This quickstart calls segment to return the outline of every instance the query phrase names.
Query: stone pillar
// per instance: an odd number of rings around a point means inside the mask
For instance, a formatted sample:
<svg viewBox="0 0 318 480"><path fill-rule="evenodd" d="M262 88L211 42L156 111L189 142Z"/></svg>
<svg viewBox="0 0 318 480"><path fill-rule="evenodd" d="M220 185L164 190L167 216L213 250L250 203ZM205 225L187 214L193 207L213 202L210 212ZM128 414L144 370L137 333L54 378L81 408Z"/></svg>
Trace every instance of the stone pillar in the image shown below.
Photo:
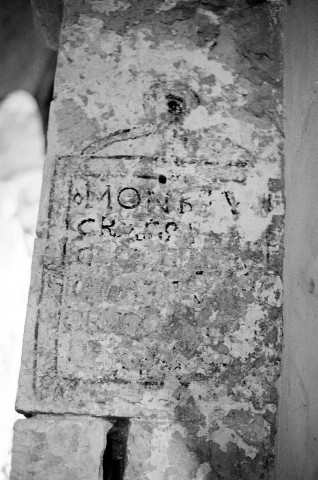
<svg viewBox="0 0 318 480"><path fill-rule="evenodd" d="M283 213L281 158L282 150L280 36L278 19L267 3L236 1L87 0L80 2L66 1L49 134L49 150L46 164L26 328L17 406L21 412L128 419L126 479L240 479L272 479L275 435L281 316L282 217Z"/></svg>

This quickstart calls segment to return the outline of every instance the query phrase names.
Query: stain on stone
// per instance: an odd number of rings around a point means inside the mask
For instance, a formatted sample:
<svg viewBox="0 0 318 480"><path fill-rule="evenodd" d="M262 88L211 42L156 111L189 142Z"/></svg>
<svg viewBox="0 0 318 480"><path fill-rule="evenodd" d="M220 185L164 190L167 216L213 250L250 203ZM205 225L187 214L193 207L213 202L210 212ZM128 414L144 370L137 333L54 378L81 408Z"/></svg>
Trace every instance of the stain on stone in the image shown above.
<svg viewBox="0 0 318 480"><path fill-rule="evenodd" d="M311 294L313 294L315 290L315 283L313 279L311 278L309 281L308 293L309 292Z"/></svg>
<svg viewBox="0 0 318 480"><path fill-rule="evenodd" d="M78 152L80 151L83 144L86 140L97 134L99 128L96 120L88 118L84 109L75 103L77 102L70 98L63 101L63 105L62 108L58 108L55 113L56 117L56 121L59 140L69 151Z"/></svg>
<svg viewBox="0 0 318 480"><path fill-rule="evenodd" d="M195 19L197 27L197 45L201 47L205 46L208 42L212 48L211 44L215 43L218 36L220 32L220 28L218 20L216 16L209 15L209 10L199 9Z"/></svg>
<svg viewBox="0 0 318 480"><path fill-rule="evenodd" d="M188 434L191 435L196 435L199 430L201 425L204 426L205 424L205 419L204 417L196 405L194 398L186 391L182 391L181 395L179 398L179 404L175 410L175 420L185 427Z"/></svg>

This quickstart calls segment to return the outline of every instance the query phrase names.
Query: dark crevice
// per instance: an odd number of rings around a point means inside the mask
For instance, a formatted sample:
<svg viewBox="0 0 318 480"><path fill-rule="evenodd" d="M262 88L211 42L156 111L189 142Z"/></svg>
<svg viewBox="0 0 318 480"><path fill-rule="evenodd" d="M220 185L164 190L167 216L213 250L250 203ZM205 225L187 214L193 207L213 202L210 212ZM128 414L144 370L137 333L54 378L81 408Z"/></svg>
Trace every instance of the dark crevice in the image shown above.
<svg viewBox="0 0 318 480"><path fill-rule="evenodd" d="M267 2L267 0L246 0L246 3L251 7L253 7Z"/></svg>
<svg viewBox="0 0 318 480"><path fill-rule="evenodd" d="M166 176L164 175L159 175L158 179L159 183L164 184L166 184L167 180Z"/></svg>
<svg viewBox="0 0 318 480"><path fill-rule="evenodd" d="M174 115L179 115L183 113L185 109L185 104L184 100L180 97L172 94L167 94L166 97L168 112Z"/></svg>
<svg viewBox="0 0 318 480"><path fill-rule="evenodd" d="M19 412L21 413L25 416L24 417L28 419L33 417L34 415L33 413L27 412Z"/></svg>
<svg viewBox="0 0 318 480"><path fill-rule="evenodd" d="M103 458L103 480L123 480L124 476L127 459L127 443L129 427L129 419L123 418L116 421L112 429L108 432L106 449Z"/></svg>

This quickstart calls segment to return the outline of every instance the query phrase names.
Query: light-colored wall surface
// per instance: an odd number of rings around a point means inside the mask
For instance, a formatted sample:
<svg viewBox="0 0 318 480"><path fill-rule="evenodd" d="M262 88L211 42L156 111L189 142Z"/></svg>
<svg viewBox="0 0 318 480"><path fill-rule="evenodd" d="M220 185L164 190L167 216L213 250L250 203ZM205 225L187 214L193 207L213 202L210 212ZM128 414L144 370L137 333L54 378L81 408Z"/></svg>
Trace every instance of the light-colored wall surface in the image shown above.
<svg viewBox="0 0 318 480"><path fill-rule="evenodd" d="M19 417L15 410L15 404L19 373L24 325L31 271L31 261L41 186L44 155L44 139L40 116L35 100L26 92L17 90L0 103L0 333L0 480L8 480L10 468L10 456L14 422Z"/></svg>
<svg viewBox="0 0 318 480"><path fill-rule="evenodd" d="M316 480L318 476L318 302L317 290L318 286L318 145L317 137L318 113L317 93L318 81L318 29L318 3L310 0L294 0L286 11L284 32L285 54L286 151L286 231L285 236L284 307L284 345L281 407L280 407L278 472L277 479L282 480Z"/></svg>

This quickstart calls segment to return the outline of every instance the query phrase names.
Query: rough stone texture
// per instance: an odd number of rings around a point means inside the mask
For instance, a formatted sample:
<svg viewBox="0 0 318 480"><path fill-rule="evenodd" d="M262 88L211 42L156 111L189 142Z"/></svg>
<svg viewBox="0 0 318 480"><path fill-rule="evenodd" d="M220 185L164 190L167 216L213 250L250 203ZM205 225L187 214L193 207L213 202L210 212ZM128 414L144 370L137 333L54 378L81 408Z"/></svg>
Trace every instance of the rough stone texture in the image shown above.
<svg viewBox="0 0 318 480"><path fill-rule="evenodd" d="M283 201L281 167L282 132L281 79L279 24L266 2L252 7L243 1L94 1L66 5L49 136L49 149L35 257L17 406L21 411L69 412L140 419L131 427L149 430L147 439L165 434L182 459L182 478L255 480L272 478L275 434L281 322L281 282ZM169 468L149 459L155 447L136 433L136 451L146 459L136 478L171 479ZM178 471L178 461L169 453L167 462L174 461L173 471ZM134 467L131 459L126 471Z"/></svg>
<svg viewBox="0 0 318 480"><path fill-rule="evenodd" d="M113 425L105 420L83 417L73 417L67 416L60 418L52 416L41 415L36 418L16 421L14 432L14 445L12 455L12 461L11 480L42 480L48 478L52 480L102 480L103 476L102 467L102 459L106 446L107 433Z"/></svg>

